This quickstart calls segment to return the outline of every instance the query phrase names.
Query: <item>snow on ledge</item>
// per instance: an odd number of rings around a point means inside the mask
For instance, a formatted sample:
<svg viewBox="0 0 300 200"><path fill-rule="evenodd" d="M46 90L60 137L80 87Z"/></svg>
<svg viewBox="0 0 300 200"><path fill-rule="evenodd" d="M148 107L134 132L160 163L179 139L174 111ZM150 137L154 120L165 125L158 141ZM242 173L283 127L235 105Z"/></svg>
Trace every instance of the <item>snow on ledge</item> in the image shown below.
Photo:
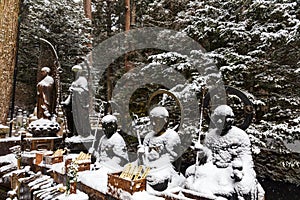
<svg viewBox="0 0 300 200"><path fill-rule="evenodd" d="M89 198L87 194L81 191L77 190L76 189L76 194L72 194L68 195L64 193L60 195L55 197L55 200L88 200Z"/></svg>
<svg viewBox="0 0 300 200"><path fill-rule="evenodd" d="M75 136L68 138L65 139L65 142L72 143L79 143L88 142L92 142L94 140L94 136L92 135L91 135L87 137L83 137L79 135L80 136Z"/></svg>

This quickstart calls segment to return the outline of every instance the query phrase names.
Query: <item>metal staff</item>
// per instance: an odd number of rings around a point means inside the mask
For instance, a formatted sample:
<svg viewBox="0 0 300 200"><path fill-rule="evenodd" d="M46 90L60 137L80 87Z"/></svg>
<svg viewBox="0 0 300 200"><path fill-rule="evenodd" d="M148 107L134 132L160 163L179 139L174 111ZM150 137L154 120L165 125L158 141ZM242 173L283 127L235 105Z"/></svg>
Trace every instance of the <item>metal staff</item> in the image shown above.
<svg viewBox="0 0 300 200"><path fill-rule="evenodd" d="M203 115L204 107L204 103L205 89L202 90L203 95L202 93L201 105L201 109L200 118L199 125L198 138L197 143L200 144L201 140L202 130L201 132L202 125ZM197 151L196 154L195 170L194 171L194 180L196 176L196 168L199 164L199 151Z"/></svg>
<svg viewBox="0 0 300 200"><path fill-rule="evenodd" d="M134 114L133 115L135 119L134 121L136 128L136 132L139 145L139 146L143 146L142 145L140 134L137 126L138 124L138 115ZM148 163L147 158L145 154L147 153L145 151L142 157L142 162L143 164L147 164Z"/></svg>
<svg viewBox="0 0 300 200"><path fill-rule="evenodd" d="M101 112L99 112L97 118L96 129L95 130L94 137L93 141L92 146L89 151L89 153L93 153L95 149L94 145L95 147L95 142L97 138L98 129L101 117Z"/></svg>
<svg viewBox="0 0 300 200"><path fill-rule="evenodd" d="M140 135L138 129L139 128L136 128L136 131L139 145L142 145ZM137 126L138 118L139 117L135 114L133 114L134 119L135 118L134 122L135 120L135 125Z"/></svg>

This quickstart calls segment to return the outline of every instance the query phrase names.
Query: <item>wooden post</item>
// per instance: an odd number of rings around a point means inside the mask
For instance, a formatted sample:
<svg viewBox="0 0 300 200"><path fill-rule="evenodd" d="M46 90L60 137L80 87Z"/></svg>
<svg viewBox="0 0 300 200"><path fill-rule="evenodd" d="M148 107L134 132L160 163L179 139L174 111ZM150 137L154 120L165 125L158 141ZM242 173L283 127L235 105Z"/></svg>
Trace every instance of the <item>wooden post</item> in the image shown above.
<svg viewBox="0 0 300 200"><path fill-rule="evenodd" d="M17 170L20 170L21 168L21 157L19 158L18 156L17 161Z"/></svg>

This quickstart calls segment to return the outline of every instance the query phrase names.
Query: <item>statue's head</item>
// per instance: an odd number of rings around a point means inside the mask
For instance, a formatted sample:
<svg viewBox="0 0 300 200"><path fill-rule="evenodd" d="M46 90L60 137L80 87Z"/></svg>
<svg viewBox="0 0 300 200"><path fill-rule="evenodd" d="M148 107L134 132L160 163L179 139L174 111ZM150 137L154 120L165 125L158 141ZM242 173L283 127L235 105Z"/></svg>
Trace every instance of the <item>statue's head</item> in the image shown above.
<svg viewBox="0 0 300 200"><path fill-rule="evenodd" d="M72 67L72 71L75 72L81 72L82 71L82 67L80 65L76 65Z"/></svg>
<svg viewBox="0 0 300 200"><path fill-rule="evenodd" d="M232 108L227 105L221 105L217 107L216 107L212 115L211 119L220 133L221 135L225 135L231 128L234 122L234 114Z"/></svg>
<svg viewBox="0 0 300 200"><path fill-rule="evenodd" d="M75 78L79 78L78 77L83 75L83 67L82 66L78 64L79 65L76 65L72 67L72 71L74 72Z"/></svg>
<svg viewBox="0 0 300 200"><path fill-rule="evenodd" d="M115 116L111 115L107 115L103 117L101 123L102 121L102 127L103 131L107 138L110 138L117 130L117 118Z"/></svg>
<svg viewBox="0 0 300 200"><path fill-rule="evenodd" d="M165 107L156 107L152 109L149 114L151 124L156 134L159 134L163 132L167 129L168 123L168 121L169 113Z"/></svg>
<svg viewBox="0 0 300 200"><path fill-rule="evenodd" d="M49 67L44 67L41 69L41 73L42 77L44 77L49 74L51 70L50 69Z"/></svg>

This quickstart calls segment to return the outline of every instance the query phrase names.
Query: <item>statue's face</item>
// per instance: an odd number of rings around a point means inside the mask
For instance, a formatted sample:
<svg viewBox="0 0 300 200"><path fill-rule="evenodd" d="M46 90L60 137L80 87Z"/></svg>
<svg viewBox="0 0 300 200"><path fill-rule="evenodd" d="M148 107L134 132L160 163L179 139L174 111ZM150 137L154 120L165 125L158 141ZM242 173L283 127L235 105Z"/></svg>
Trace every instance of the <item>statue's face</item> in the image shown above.
<svg viewBox="0 0 300 200"><path fill-rule="evenodd" d="M228 116L220 115L215 115L214 118L214 123L217 129L220 130L220 134L223 135L227 134L227 133L231 128L234 122L234 117L232 116L226 115Z"/></svg>
<svg viewBox="0 0 300 200"><path fill-rule="evenodd" d="M104 132L104 133L108 139L109 138L117 131L117 124L114 122L110 122L108 123L104 123L102 124L102 128Z"/></svg>
<svg viewBox="0 0 300 200"><path fill-rule="evenodd" d="M41 71L41 76L44 77L48 74L47 73L46 71Z"/></svg>
<svg viewBox="0 0 300 200"><path fill-rule="evenodd" d="M165 131L167 124L167 120L166 118L158 117L150 117L151 124L154 132L157 134L158 134L162 131Z"/></svg>

